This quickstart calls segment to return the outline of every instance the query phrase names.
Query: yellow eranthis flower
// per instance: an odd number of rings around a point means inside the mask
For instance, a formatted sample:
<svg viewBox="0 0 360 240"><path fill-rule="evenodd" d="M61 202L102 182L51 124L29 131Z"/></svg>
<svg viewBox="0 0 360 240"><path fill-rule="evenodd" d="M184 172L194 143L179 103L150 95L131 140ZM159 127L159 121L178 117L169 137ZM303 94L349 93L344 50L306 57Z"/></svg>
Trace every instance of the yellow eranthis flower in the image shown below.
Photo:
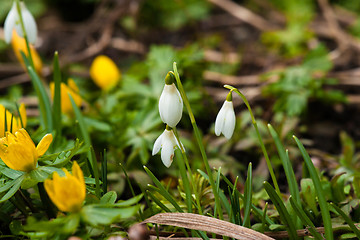
<svg viewBox="0 0 360 240"><path fill-rule="evenodd" d="M72 168L72 175L65 169L62 170L66 173L64 177L60 177L56 171L53 175L53 179L51 180L49 179L45 180L44 185L47 192L50 198L60 211L67 212L77 212L81 209L86 193L85 183L83 173L77 162L74 162Z"/></svg>
<svg viewBox="0 0 360 240"><path fill-rule="evenodd" d="M95 83L97 85L102 89L106 91L110 90L112 88L117 84L121 77L121 73L120 71L114 62L108 57L104 55L100 55L95 58L90 68L90 75L93 80Z"/></svg>
<svg viewBox="0 0 360 240"><path fill-rule="evenodd" d="M6 136L0 139L0 157L2 160L9 168L20 171L29 172L35 169L37 165L38 158L44 154L47 150L53 139L52 134L47 134L44 136L36 147L34 143L25 129L20 129L14 134L6 131Z"/></svg>
<svg viewBox="0 0 360 240"><path fill-rule="evenodd" d="M66 84L62 82L60 87L61 89L61 111L66 114L72 114L73 112L71 101L68 94L70 94L74 101L77 106L81 106L82 100L82 99L79 94L79 90L77 86L74 81L70 78L67 85ZM54 98L54 94L55 88L54 82L50 82L50 87L52 98Z"/></svg>
<svg viewBox="0 0 360 240"><path fill-rule="evenodd" d="M11 40L12 47L17 58L25 70L25 65L23 59L21 55L21 51L23 51L24 52L26 56L28 56L28 52L25 39L21 37L17 34L15 30L13 32L12 42ZM42 62L40 57L34 47L30 44L30 50L34 65L36 72L40 75L42 75Z"/></svg>
<svg viewBox="0 0 360 240"><path fill-rule="evenodd" d="M25 105L23 104L20 105L19 110L20 115L19 117L13 116L8 110L7 111L4 106L0 104L0 137L4 137L5 135L5 111L6 111L6 115L7 131L10 131L11 127L12 129L12 133L16 132L17 131L21 128L25 128L27 123L27 119Z"/></svg>

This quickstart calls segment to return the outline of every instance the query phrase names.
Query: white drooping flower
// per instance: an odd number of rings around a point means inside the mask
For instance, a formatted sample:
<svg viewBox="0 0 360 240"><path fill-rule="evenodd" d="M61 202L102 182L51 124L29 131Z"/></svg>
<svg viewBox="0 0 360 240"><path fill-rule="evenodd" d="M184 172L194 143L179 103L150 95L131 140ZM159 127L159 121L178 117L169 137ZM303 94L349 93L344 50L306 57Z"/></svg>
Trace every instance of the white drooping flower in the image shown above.
<svg viewBox="0 0 360 240"><path fill-rule="evenodd" d="M173 83L171 79L172 77L171 73L168 73L165 80L165 85L159 101L159 111L161 119L161 120L169 126L173 128L178 124L182 116L183 106L183 102L180 94L174 83Z"/></svg>
<svg viewBox="0 0 360 240"><path fill-rule="evenodd" d="M24 37L24 34L22 29L20 20L20 16L17 10L16 2L14 0L12 7L7 16L4 25L4 30L5 40L8 44L11 41L14 27L19 36ZM23 21L26 34L30 43L35 43L37 35L37 28L36 23L34 18L27 8L26 9L25 3L21 1L19 4L20 4L20 9Z"/></svg>
<svg viewBox="0 0 360 240"><path fill-rule="evenodd" d="M170 167L173 161L174 153L175 149L178 148L180 149L180 146L172 130L169 130L165 129L163 133L157 138L154 144L152 154L153 156L159 152L159 151L161 147L161 158L164 165L168 168ZM184 149L182 143L180 143L183 149Z"/></svg>
<svg viewBox="0 0 360 240"><path fill-rule="evenodd" d="M232 101L231 98L231 91L228 96L230 95L225 101L216 118L215 125L215 133L218 137L221 133L228 139L232 137L235 127L236 117L235 119L235 114Z"/></svg>

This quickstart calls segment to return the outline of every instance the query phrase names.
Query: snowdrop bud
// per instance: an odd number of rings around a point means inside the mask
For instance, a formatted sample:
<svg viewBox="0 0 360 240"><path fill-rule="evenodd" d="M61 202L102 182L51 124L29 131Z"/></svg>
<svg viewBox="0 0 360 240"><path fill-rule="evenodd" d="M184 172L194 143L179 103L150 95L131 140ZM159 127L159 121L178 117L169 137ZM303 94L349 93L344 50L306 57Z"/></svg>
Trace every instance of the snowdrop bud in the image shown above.
<svg viewBox="0 0 360 240"><path fill-rule="evenodd" d="M162 149L161 152L161 158L164 165L168 168L171 166L173 160L174 154L174 152L177 147L180 148L180 144L183 147L182 143L179 144L172 130L168 130L172 128L167 127L164 131L156 140L154 144L152 154L153 156L159 152L160 148Z"/></svg>
<svg viewBox="0 0 360 240"><path fill-rule="evenodd" d="M225 101L216 118L215 125L215 133L218 137L222 132L226 138L229 139L232 137L235 127L236 118L235 120L235 114L232 101L232 92L230 92L227 97Z"/></svg>
<svg viewBox="0 0 360 240"><path fill-rule="evenodd" d="M21 26L20 17L17 8L16 3L14 0L12 7L7 16L4 24L4 28L5 42L10 43L12 36L12 32L14 27L19 36L24 37L24 34ZM24 2L20 2L20 9L23 21L26 34L30 43L35 43L37 35L37 28L35 20L31 13L30 13L26 7Z"/></svg>
<svg viewBox="0 0 360 240"><path fill-rule="evenodd" d="M165 85L159 101L159 111L162 121L171 127L175 127L178 123L180 120L182 116L183 106L183 102L181 96L174 83L174 78L173 74L170 72L166 75L165 81Z"/></svg>

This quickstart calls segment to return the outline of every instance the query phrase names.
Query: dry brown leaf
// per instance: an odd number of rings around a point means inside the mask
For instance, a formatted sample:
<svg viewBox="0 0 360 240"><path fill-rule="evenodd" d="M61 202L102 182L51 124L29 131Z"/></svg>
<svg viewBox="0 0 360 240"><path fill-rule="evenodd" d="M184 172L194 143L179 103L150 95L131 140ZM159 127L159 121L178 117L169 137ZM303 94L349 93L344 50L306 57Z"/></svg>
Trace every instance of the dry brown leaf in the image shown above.
<svg viewBox="0 0 360 240"><path fill-rule="evenodd" d="M209 232L242 240L257 240L262 239L269 240L273 238L267 236L254 230L237 225L221 220L214 218L196 214L188 213L160 213L145 220L143 223L154 223L175 226L184 228L197 230Z"/></svg>

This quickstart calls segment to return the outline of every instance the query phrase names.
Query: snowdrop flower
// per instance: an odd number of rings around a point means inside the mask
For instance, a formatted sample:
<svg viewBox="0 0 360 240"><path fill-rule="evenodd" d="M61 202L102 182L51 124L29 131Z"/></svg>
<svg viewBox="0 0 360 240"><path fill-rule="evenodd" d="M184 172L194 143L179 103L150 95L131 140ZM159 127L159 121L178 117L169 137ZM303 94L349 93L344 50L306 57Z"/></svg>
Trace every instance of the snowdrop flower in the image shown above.
<svg viewBox="0 0 360 240"><path fill-rule="evenodd" d="M232 92L230 92L227 97L225 101L216 118L215 125L215 133L218 137L222 132L226 138L229 139L232 137L235 127L235 122L236 122L235 118L235 114L232 101Z"/></svg>
<svg viewBox="0 0 360 240"><path fill-rule="evenodd" d="M19 14L17 10L17 5L15 1L14 1L11 9L6 18L4 25L4 29L5 41L8 43L10 43L12 37L13 31L14 27L19 36L24 37L24 34L21 25L20 18ZM34 43L36 41L37 33L37 28L36 23L34 18L27 8L26 7L24 2L20 2L20 9L23 21L26 34L30 43Z"/></svg>
<svg viewBox="0 0 360 240"><path fill-rule="evenodd" d="M173 74L170 72L166 75L165 81L165 85L159 101L159 110L160 116L162 121L171 127L176 127L182 116L183 106L183 102L181 96L174 83L174 78Z"/></svg>
<svg viewBox="0 0 360 240"><path fill-rule="evenodd" d="M161 158L164 165L168 168L169 168L173 160L175 148L179 148L180 150L180 146L172 130L167 125L167 127L164 131L156 140L154 144L152 154L153 156L159 152L160 148L162 148L161 153ZM184 148L182 144L183 143L180 143L182 147L183 148Z"/></svg>

